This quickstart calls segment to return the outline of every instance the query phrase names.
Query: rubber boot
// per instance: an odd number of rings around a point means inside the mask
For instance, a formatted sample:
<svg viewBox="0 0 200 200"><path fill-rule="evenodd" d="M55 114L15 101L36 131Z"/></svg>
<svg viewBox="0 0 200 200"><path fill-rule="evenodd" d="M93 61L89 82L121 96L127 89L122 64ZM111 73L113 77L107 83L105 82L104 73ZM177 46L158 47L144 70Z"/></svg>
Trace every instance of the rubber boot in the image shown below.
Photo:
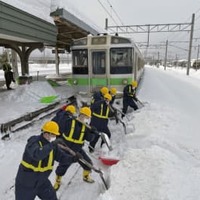
<svg viewBox="0 0 200 200"><path fill-rule="evenodd" d="M58 176L57 174L55 184L54 183L54 188L56 191L60 188L62 176Z"/></svg>
<svg viewBox="0 0 200 200"><path fill-rule="evenodd" d="M94 183L95 182L90 176L91 171L88 170L84 170L83 173L83 180L86 182L90 183Z"/></svg>

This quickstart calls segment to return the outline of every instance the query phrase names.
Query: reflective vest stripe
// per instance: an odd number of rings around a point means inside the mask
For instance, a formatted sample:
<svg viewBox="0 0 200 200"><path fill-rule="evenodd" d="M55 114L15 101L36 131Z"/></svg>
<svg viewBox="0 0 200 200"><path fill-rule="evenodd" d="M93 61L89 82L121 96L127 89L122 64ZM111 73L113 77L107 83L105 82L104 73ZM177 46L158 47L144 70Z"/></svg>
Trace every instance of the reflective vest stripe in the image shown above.
<svg viewBox="0 0 200 200"><path fill-rule="evenodd" d="M81 133L80 134L79 139L73 139L73 135L74 133L76 120L72 120L72 124L71 129L69 135L70 136L66 136L64 133L63 136L65 139L65 140L78 144L83 144L84 142L83 137L84 139L85 129L85 125L82 125Z"/></svg>
<svg viewBox="0 0 200 200"><path fill-rule="evenodd" d="M92 114L97 117L99 118L108 119L109 111L109 107L107 107L106 111L106 115L103 115L103 104L101 104L101 109L100 114L95 113L93 112Z"/></svg>
<svg viewBox="0 0 200 200"><path fill-rule="evenodd" d="M43 167L42 166L42 160L40 160L37 167L31 164L26 162L27 161L22 160L21 163L23 166L29 169L31 169L35 172L44 172L50 170L54 169L53 168L53 150L51 150L49 154L49 157L47 166ZM42 143L39 141L40 146L42 147Z"/></svg>
<svg viewBox="0 0 200 200"><path fill-rule="evenodd" d="M128 89L129 91L129 96L133 97L132 88L131 84Z"/></svg>

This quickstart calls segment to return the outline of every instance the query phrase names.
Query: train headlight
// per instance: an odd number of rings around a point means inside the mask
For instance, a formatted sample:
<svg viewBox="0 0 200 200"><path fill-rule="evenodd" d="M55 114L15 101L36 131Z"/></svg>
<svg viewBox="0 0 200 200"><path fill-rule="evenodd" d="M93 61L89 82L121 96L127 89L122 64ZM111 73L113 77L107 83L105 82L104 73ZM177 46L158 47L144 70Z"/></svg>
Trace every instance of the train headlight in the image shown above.
<svg viewBox="0 0 200 200"><path fill-rule="evenodd" d="M75 78L75 80L73 80L73 84L76 85L78 84L78 82Z"/></svg>
<svg viewBox="0 0 200 200"><path fill-rule="evenodd" d="M125 78L122 82L124 85L128 84L128 82Z"/></svg>

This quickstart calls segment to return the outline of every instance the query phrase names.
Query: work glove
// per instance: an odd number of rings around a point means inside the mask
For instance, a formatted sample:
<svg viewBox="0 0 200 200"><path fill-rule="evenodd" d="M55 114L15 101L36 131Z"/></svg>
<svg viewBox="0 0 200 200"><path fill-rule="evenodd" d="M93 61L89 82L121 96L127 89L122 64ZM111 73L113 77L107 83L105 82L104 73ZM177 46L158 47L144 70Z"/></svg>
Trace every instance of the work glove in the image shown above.
<svg viewBox="0 0 200 200"><path fill-rule="evenodd" d="M91 132L98 135L99 133L97 129L95 128L97 127L92 126L91 128Z"/></svg>
<svg viewBox="0 0 200 200"><path fill-rule="evenodd" d="M106 100L105 101L106 105L109 105L110 101Z"/></svg>
<svg viewBox="0 0 200 200"><path fill-rule="evenodd" d="M74 162L77 162L81 159L83 159L83 156L78 152L76 152L76 155L74 157Z"/></svg>
<svg viewBox="0 0 200 200"><path fill-rule="evenodd" d="M54 147L58 145L59 144L63 144L61 145L65 146L65 143L63 139L59 138L55 139L57 140L51 142L51 143L53 146Z"/></svg>
<svg viewBox="0 0 200 200"><path fill-rule="evenodd" d="M100 131L98 134L101 138L102 134Z"/></svg>
<svg viewBox="0 0 200 200"><path fill-rule="evenodd" d="M56 140L54 142L53 140L50 144L52 145L53 149L56 149L58 144Z"/></svg>

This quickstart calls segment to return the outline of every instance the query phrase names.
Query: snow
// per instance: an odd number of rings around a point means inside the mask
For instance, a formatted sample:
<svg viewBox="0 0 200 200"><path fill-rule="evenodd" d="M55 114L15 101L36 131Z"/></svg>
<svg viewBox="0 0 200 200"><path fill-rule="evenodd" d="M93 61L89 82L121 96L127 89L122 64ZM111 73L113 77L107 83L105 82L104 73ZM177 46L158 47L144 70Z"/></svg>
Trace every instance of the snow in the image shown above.
<svg viewBox="0 0 200 200"><path fill-rule="evenodd" d="M59 87L59 91L55 91L56 88L51 87L47 82L43 81L35 81L30 84L22 85L19 88L16 84L12 83L11 87L15 89L15 90L3 92L0 96L1 102L1 112L5 114L0 119L0 123L4 123L8 121L16 118L21 116L25 113L31 112L37 109L45 107L46 105L40 103L40 99L43 97L50 96L54 96L58 95L58 98L55 100L60 100L66 98L67 95L65 87ZM37 74L40 76L47 76L56 77L55 74L55 64L50 64L46 65L40 64L31 64L30 67L30 76L37 76ZM65 64L60 64L60 73L65 74L66 74L71 72L71 65ZM3 70L0 70L0 80L4 80L4 74ZM2 89L6 90L6 88L5 84L2 88ZM9 112L7 112L8 108L7 109L7 105L9 105ZM13 110L12 105L15 106ZM65 80L63 84L67 83L66 82ZM12 112L12 115L9 113Z"/></svg>
<svg viewBox="0 0 200 200"><path fill-rule="evenodd" d="M95 166L102 169L105 173L106 179L109 179L110 185L109 190L105 190L97 173L93 172L92 175L95 179L96 183L91 185L83 182L81 178L81 170L76 164L71 167L64 177L64 182L58 192L58 196L62 196L61 199L75 200L80 200L84 199L91 200L175 200L198 200L200 195L199 184L200 186L200 165L199 128L200 106L199 102L200 96L200 75L198 71L190 70L190 76L186 76L186 69L174 68L168 68L165 71L163 67L158 68L147 66L138 91L138 97L145 105L138 110L134 112L130 109L124 121L126 123L128 134L124 134L123 126L119 123L117 125L113 119L109 124L112 135L113 152L120 156L120 161L111 167L105 166L95 158L96 154L89 155L93 160ZM14 181L17 171L27 139L32 135L40 133L40 129L42 125L47 119L37 121L32 127L11 134L11 139L7 141L0 140L0 175L1 179L0 190L0 200L14 200ZM2 92L0 94L1 103L0 107L1 111L1 122L8 119L7 116L18 117L19 114L23 114L27 112L27 107L34 110L39 105L38 100L26 94L33 91L39 95L42 90L44 95L55 94L66 95L66 89L52 88L45 82L38 87L41 82L36 82L32 84L23 86L16 86L15 90ZM78 170L70 185L67 184L76 170ZM56 174L52 172L50 179L53 183ZM27 106L24 102L32 102ZM21 108L17 109L21 102ZM24 92L18 93L19 90Z"/></svg>

